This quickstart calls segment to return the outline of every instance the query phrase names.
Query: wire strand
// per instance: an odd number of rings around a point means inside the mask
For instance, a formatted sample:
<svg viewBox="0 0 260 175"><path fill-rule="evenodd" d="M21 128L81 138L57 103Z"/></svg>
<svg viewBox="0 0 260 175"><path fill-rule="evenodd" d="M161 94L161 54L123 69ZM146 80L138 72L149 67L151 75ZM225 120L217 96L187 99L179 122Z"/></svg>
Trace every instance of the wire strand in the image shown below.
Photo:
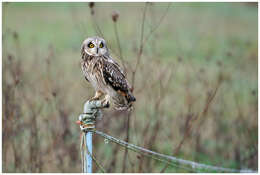
<svg viewBox="0 0 260 175"><path fill-rule="evenodd" d="M252 170L246 169L242 169L242 170L227 168L220 167L209 165L204 164L191 161L178 158L177 158L173 156L166 155L149 150L132 144L128 143L124 141L111 136L104 133L100 131L95 130L93 132L113 142L118 144L131 150L139 153L152 158L158 160L162 162L168 163L170 165L176 166L176 164L184 165L188 166L187 165L191 167L193 171L197 168L198 169L202 169L210 171L225 172L229 172L236 173L234 172L247 173L255 173L257 172ZM184 169L184 168L188 168L186 167L182 167L178 165L180 167Z"/></svg>

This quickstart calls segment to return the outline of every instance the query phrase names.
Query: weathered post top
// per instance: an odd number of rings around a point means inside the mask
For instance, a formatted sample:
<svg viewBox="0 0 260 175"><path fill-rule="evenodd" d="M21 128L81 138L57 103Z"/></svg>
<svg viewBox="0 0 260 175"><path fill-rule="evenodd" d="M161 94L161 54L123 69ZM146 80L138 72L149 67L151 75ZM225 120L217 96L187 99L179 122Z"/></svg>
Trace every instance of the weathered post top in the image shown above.
<svg viewBox="0 0 260 175"><path fill-rule="evenodd" d="M101 111L99 110L102 108L106 108L107 106L107 105L102 103L102 101L87 101L86 103L85 101L84 107L83 114L80 114L79 118L79 122L81 130L84 131L90 131L94 129L95 129L95 122L97 117L101 117L102 115Z"/></svg>

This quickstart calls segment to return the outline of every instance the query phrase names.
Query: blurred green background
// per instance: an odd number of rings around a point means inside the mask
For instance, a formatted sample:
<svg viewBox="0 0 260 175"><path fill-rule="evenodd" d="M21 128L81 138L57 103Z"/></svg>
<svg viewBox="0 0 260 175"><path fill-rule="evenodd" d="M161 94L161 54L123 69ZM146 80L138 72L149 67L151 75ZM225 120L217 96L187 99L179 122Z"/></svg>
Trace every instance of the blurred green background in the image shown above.
<svg viewBox="0 0 260 175"><path fill-rule="evenodd" d="M104 118L97 123L98 129L118 138L125 139L134 144L165 154L203 163L238 169L245 168L258 170L258 79L257 75L258 63L258 12L257 3L95 3L91 10L88 3L9 3L5 2L2 9L3 17L2 35L3 39L3 166L3 172L81 172L80 145L80 131L75 122L82 111L84 102L95 94L90 84L85 81L80 68L80 47L85 38L99 34L97 26L108 44L112 54L119 61L120 53L116 36L116 29L129 82L134 85L134 93L137 99L134 110L130 116L108 109L104 110ZM94 136L94 154L108 172L198 172L198 171L169 166L129 151L125 159L125 149L111 143L105 143L103 138ZM116 12L120 14L118 20L113 23L111 15ZM145 41L141 47L142 26ZM142 46L139 65L137 60ZM94 172L101 172L95 165ZM137 68L135 76L133 70L137 64Z"/></svg>

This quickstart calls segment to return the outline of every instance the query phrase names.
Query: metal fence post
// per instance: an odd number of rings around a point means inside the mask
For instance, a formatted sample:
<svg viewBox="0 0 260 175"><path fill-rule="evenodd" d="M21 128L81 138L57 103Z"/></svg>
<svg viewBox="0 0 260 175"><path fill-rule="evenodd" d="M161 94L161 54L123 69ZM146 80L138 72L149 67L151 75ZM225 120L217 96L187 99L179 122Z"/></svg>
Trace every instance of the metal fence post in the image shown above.
<svg viewBox="0 0 260 175"><path fill-rule="evenodd" d="M84 145L88 148L85 148L89 151L86 152L86 159L85 157L86 163L84 169L84 173L92 173L92 156L91 156L93 151L92 150L92 136L93 132L89 131L87 131L84 133L86 137L85 136L86 140L86 145ZM84 109L83 111L84 113L88 113L90 110L90 106L88 100L84 105Z"/></svg>
<svg viewBox="0 0 260 175"><path fill-rule="evenodd" d="M85 131L86 139L86 145L88 152L87 150L86 157L86 162L87 162L85 166L87 166L84 169L84 173L92 173L92 156L91 158L92 152L92 136L93 132L89 131L87 131L86 133Z"/></svg>
<svg viewBox="0 0 260 175"><path fill-rule="evenodd" d="M88 101L84 104L84 108L83 112L85 112L79 116L78 124L80 125L80 129L84 132L85 142L85 147L87 151L85 152L86 154L83 153L84 156L82 156L83 163L82 170L83 168L83 173L92 173L92 163L93 159L92 154L93 151L92 150L93 147L92 142L93 131L95 130L95 121L97 117L102 117L102 113L100 110L101 108L105 108L109 106L107 104L103 104L102 101Z"/></svg>

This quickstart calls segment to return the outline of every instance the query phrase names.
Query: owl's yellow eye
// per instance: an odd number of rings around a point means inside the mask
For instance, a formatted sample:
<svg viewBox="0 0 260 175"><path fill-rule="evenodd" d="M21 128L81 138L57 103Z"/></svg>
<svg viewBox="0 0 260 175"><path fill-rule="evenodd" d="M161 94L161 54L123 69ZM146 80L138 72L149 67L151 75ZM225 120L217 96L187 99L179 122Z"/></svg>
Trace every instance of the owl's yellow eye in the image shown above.
<svg viewBox="0 0 260 175"><path fill-rule="evenodd" d="M89 43L88 47L90 48L94 48L94 44L93 43Z"/></svg>
<svg viewBox="0 0 260 175"><path fill-rule="evenodd" d="M103 48L103 43L100 43L99 47L102 48Z"/></svg>

